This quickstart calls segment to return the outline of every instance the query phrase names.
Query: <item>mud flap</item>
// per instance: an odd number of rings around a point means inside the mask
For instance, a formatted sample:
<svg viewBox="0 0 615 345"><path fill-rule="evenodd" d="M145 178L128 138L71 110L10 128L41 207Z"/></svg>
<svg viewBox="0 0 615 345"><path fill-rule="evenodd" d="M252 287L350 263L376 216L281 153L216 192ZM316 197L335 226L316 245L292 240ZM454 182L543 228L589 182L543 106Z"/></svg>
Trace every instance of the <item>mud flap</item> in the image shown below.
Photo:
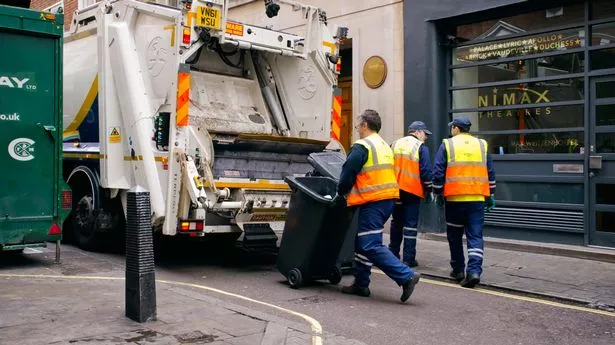
<svg viewBox="0 0 615 345"><path fill-rule="evenodd" d="M244 235L243 239L242 244L245 249L254 250L268 250L277 251L277 242L278 238L274 231L268 223L260 223L258 224L244 224Z"/></svg>

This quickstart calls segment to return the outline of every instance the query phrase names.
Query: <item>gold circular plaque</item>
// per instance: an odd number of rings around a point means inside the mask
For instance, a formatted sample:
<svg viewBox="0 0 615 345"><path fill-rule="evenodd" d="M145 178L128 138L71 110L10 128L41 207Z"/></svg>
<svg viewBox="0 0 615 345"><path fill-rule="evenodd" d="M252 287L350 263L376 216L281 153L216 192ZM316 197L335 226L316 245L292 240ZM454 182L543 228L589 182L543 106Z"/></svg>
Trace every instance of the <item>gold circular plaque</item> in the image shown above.
<svg viewBox="0 0 615 345"><path fill-rule="evenodd" d="M385 61L379 56L371 56L365 63L363 69L363 76L364 80L368 87L374 89L379 88L383 84L386 79L387 75L387 67Z"/></svg>

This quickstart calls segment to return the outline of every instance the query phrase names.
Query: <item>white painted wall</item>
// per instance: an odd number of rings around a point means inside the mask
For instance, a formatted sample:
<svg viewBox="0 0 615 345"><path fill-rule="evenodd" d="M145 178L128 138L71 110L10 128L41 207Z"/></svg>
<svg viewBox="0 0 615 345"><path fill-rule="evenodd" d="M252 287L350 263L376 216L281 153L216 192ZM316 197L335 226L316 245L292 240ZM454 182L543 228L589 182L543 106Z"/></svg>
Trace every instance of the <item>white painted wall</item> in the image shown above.
<svg viewBox="0 0 615 345"><path fill-rule="evenodd" d="M353 60L353 115L355 120L364 109L370 108L379 112L383 120L383 127L381 134L389 143L405 134L404 124L403 101L404 94L403 75L403 2L399 0L303 0L302 3L322 8L326 11L330 27L335 24L349 27L349 38L352 38ZM302 34L305 29L299 12L293 12L290 7L282 6L277 17L270 19L266 17L264 2L260 0L246 2L246 0L235 0L237 4L244 3L230 9L229 15L230 19L261 26L272 25L274 29L298 34ZM388 74L385 82L379 89L370 89L363 80L362 75L363 66L366 60L373 55L381 56L387 64Z"/></svg>

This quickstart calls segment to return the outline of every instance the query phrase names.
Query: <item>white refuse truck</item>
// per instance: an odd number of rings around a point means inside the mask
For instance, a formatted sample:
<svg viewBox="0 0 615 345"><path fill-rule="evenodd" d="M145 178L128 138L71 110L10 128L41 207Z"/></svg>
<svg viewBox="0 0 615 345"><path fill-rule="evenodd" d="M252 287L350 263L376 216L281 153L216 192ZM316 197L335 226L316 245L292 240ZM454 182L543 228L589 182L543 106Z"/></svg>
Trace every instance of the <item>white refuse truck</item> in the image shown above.
<svg viewBox="0 0 615 345"><path fill-rule="evenodd" d="M290 192L283 176L307 174L312 168L307 161L309 153L342 147L331 136L332 105L339 71L338 45L348 30L342 27L329 29L325 12L318 8L288 1L265 1L266 13L296 11L305 21L305 35L301 36L228 20L229 0L179 1L176 6L131 0L102 2L76 12L70 31L64 37L64 176L73 191L73 207L67 228L81 248L90 249L104 247L110 237L125 221L127 192L136 187L150 192L152 227L162 235L200 237L217 234L241 240L246 246L260 248L274 247L282 229L289 204Z"/></svg>

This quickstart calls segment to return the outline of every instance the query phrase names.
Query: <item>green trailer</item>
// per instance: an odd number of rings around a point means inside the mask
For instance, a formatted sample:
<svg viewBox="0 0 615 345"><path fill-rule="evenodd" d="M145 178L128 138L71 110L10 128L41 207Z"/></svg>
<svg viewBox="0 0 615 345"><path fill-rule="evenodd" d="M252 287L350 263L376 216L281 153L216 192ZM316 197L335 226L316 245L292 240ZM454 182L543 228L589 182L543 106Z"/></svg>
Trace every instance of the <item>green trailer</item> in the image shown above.
<svg viewBox="0 0 615 345"><path fill-rule="evenodd" d="M71 192L62 177L62 54L63 16L21 8L0 5L0 251L18 251L28 247L45 247L48 241L56 242L56 254L59 261L59 243L62 237L61 227L71 207Z"/></svg>

